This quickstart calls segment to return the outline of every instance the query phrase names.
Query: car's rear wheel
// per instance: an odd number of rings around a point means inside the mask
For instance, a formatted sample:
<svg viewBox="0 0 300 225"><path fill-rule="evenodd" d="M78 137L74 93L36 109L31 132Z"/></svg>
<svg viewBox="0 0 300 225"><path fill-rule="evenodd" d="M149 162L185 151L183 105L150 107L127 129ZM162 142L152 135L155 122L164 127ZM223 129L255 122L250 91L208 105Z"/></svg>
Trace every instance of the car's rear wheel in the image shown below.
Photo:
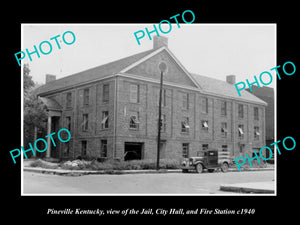
<svg viewBox="0 0 300 225"><path fill-rule="evenodd" d="M222 172L227 172L229 167L228 163L224 162L221 167Z"/></svg>
<svg viewBox="0 0 300 225"><path fill-rule="evenodd" d="M195 167L197 173L202 173L203 171L203 165L200 163L198 163Z"/></svg>

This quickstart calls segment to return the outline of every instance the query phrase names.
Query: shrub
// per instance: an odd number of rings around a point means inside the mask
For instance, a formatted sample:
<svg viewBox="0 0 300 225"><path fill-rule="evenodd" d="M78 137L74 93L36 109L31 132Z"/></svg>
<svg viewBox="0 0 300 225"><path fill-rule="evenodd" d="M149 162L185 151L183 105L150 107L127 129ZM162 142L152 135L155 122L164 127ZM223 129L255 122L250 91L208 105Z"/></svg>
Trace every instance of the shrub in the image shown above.
<svg viewBox="0 0 300 225"><path fill-rule="evenodd" d="M75 159L77 160L61 162L60 164L50 163L39 159L32 162L31 165L33 167L38 167L54 169L59 168L71 170L103 170L107 171L130 170L143 170L156 169L156 159L135 160L127 161L121 161L117 160L109 159L103 162L99 162L97 159L90 161ZM160 169L180 169L180 163L178 160L170 159L160 159Z"/></svg>
<svg viewBox="0 0 300 225"><path fill-rule="evenodd" d="M107 162L98 162L97 160L93 160L89 166L89 169L96 170L113 170L113 165L111 163Z"/></svg>
<svg viewBox="0 0 300 225"><path fill-rule="evenodd" d="M57 163L52 163L44 161L40 159L38 159L30 163L30 166L33 167L39 167L49 169L57 169L59 167Z"/></svg>
<svg viewBox="0 0 300 225"><path fill-rule="evenodd" d="M248 159L245 164L241 165L240 164L240 168L242 168L244 170L249 170L250 168L264 168L268 167L268 163L266 161L262 160L261 159L259 164L257 160L253 160L251 161L252 165L252 167L250 165ZM236 167L236 163L234 162L232 166L233 167L237 168ZM241 164L241 161L240 162Z"/></svg>

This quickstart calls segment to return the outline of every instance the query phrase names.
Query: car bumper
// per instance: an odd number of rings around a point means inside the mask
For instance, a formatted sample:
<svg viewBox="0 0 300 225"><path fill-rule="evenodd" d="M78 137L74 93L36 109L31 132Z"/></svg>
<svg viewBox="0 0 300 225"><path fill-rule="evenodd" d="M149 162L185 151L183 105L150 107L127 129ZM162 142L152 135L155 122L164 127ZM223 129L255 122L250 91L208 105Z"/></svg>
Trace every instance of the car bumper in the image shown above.
<svg viewBox="0 0 300 225"><path fill-rule="evenodd" d="M191 170L195 169L195 166L191 165L182 165L181 168L183 170Z"/></svg>

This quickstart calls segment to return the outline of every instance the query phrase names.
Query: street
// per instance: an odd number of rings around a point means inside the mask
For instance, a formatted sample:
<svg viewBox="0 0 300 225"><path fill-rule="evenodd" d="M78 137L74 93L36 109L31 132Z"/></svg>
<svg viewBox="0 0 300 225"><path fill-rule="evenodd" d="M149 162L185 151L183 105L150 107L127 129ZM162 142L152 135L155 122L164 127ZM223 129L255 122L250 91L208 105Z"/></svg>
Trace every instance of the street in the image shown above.
<svg viewBox="0 0 300 225"><path fill-rule="evenodd" d="M71 176L64 176L45 174L30 172L24 172L23 175L24 194L113 194L185 194L238 194L236 193L219 191L220 184L227 184L249 182L264 182L272 181L274 178L274 171L254 171L252 172L231 172L225 173L219 172L198 174L196 173L170 173L148 174L135 174L113 175L97 175Z"/></svg>

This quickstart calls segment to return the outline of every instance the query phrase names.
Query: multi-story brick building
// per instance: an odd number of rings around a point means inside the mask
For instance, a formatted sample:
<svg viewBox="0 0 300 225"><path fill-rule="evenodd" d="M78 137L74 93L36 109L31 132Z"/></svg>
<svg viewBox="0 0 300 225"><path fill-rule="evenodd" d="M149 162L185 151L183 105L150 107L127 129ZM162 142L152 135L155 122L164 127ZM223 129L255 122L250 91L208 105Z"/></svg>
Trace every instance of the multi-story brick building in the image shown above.
<svg viewBox="0 0 300 225"><path fill-rule="evenodd" d="M266 108L265 109L265 123L266 131L265 135L266 141L266 145L270 147L273 151L274 149L274 145L269 145L273 143L274 143L274 135L275 137L274 130L274 89L269 87L265 86L259 88L255 85L254 85L250 88L252 88L252 94L266 102L268 104ZM269 153L267 150L266 155L268 159L270 153ZM245 89L250 92L249 88ZM273 157L271 158L274 158L274 154Z"/></svg>
<svg viewBox="0 0 300 225"><path fill-rule="evenodd" d="M162 96L162 115L161 158L178 158L196 155L201 151L208 148L215 148L225 151L230 151L232 157L237 157L246 153L250 155L265 145L265 102L246 91L239 97L234 87L235 76L227 76L227 82L195 74L188 72L168 48L166 37L154 37L153 49L137 54L57 80L51 75L47 75L46 84L39 88L38 95L48 108L48 133L56 131L63 127L70 130L72 137L68 143L57 143L56 147L51 144L51 150L47 150L47 156L62 158L75 158L79 156L89 158L118 158L122 160L156 158L158 106L158 98L160 79L159 63L163 61L168 65L163 77L164 81Z"/></svg>

